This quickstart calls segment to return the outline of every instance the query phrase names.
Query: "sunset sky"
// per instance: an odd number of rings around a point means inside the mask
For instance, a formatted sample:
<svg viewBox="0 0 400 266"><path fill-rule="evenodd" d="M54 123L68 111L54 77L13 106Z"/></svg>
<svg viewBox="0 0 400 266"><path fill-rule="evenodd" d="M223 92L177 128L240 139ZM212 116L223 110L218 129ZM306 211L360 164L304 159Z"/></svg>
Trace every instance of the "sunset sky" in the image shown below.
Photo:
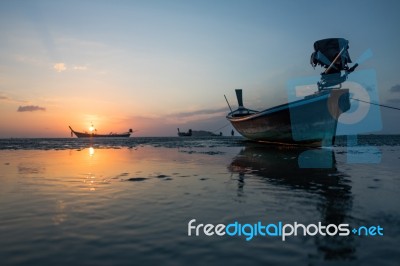
<svg viewBox="0 0 400 266"><path fill-rule="evenodd" d="M399 1L234 1L61 1L0 1L0 137L70 137L69 124L76 130L88 130L91 121L100 133L121 132L131 128L137 131L135 136L176 136L176 128L229 132L233 127L220 128L228 124L225 116L228 110L224 97L225 93L232 105L236 106L234 88L243 88L245 105L253 109L264 109L287 101L286 84L290 79L320 74L321 68L311 68L309 61L315 40L331 37L343 37L350 41L349 53L354 61L370 48L374 55L358 68L376 70L380 103L400 107L400 69ZM399 111L382 109L383 133L400 133Z"/></svg>

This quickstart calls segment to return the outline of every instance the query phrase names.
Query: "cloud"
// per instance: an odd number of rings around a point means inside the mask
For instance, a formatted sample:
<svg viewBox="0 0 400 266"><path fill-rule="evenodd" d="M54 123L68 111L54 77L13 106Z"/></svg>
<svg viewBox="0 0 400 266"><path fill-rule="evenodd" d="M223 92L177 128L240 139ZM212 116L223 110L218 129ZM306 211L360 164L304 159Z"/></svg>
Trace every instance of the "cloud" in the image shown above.
<svg viewBox="0 0 400 266"><path fill-rule="evenodd" d="M212 109L205 109L188 112L183 112L172 114L170 116L182 118L192 117L196 116L205 115L210 116L215 115L219 115L222 113L227 113L227 109L225 106L224 108Z"/></svg>
<svg viewBox="0 0 400 266"><path fill-rule="evenodd" d="M62 63L57 63L53 65L53 69L59 73L67 70L67 67L66 64L61 62ZM77 65L74 66L69 68L68 68L76 71L84 71L88 69L87 66Z"/></svg>
<svg viewBox="0 0 400 266"><path fill-rule="evenodd" d="M26 106L19 106L17 110L17 112L25 112L42 111L46 111L46 108L38 106L28 105Z"/></svg>
<svg viewBox="0 0 400 266"><path fill-rule="evenodd" d="M87 67L85 66L75 66L74 65L73 70L82 71L88 70L87 69Z"/></svg>
<svg viewBox="0 0 400 266"><path fill-rule="evenodd" d="M185 123L183 124L206 120L212 118L219 117L223 117L228 113L227 109L229 109L226 107L224 108L207 109L203 109L192 111L186 111L178 112L167 114L163 116L164 121L169 124L180 124Z"/></svg>
<svg viewBox="0 0 400 266"><path fill-rule="evenodd" d="M400 92L400 84L397 84L393 86L390 88L391 93L392 92Z"/></svg>
<svg viewBox="0 0 400 266"><path fill-rule="evenodd" d="M66 70L67 69L65 64L63 63L56 63L56 65L55 63L53 67L57 72L61 72Z"/></svg>
<svg viewBox="0 0 400 266"><path fill-rule="evenodd" d="M186 121L182 119L166 119L163 115L162 117L130 116L121 121L121 124L130 125L136 131L135 136L177 136L177 128L180 128L181 131L187 131L188 129L197 130L203 130L212 132L218 134L221 130L225 135L230 134L231 127L228 127L229 123L224 116L220 116L204 117L197 119L191 119L190 121Z"/></svg>
<svg viewBox="0 0 400 266"><path fill-rule="evenodd" d="M2 94L0 91L0 101L2 101L12 103L27 103L27 101L16 99L12 97L5 95L7 94Z"/></svg>
<svg viewBox="0 0 400 266"><path fill-rule="evenodd" d="M125 117L120 119L119 123L125 125L132 125L131 127L138 131L135 136L176 136L177 132L177 128L179 128L183 131L187 131L189 128L193 130L204 130L218 133L222 130L224 134L230 134L231 127L227 127L229 123L224 116L229 112L227 107L222 108L214 108L189 111L176 112L164 115L152 115L143 116L141 115Z"/></svg>

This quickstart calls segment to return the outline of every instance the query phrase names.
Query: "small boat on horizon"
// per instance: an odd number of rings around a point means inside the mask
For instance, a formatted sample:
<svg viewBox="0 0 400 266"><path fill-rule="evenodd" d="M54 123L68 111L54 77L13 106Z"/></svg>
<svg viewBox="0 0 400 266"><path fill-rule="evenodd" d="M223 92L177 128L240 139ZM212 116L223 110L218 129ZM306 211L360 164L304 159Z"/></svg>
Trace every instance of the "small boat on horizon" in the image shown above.
<svg viewBox="0 0 400 266"><path fill-rule="evenodd" d="M226 117L240 134L251 140L262 142L281 144L315 146L328 146L333 145L335 139L338 119L340 115L350 109L350 100L349 89L342 89L341 84L347 79L347 75L354 71L358 64L350 68L346 65L351 62L347 49L349 48L347 40L340 38L332 38L318 41L314 43L315 52L311 55L311 62L313 66L320 65L326 69L321 75L321 81L317 83L318 87L318 91L299 100L259 111L248 109L243 106L242 90L237 88L236 93L238 104L238 109L229 113ZM345 71L344 76L340 72ZM339 87L334 88L332 87L339 85Z"/></svg>
<svg viewBox="0 0 400 266"><path fill-rule="evenodd" d="M95 130L93 126L91 126L91 132L80 132L73 130L71 126L69 126L69 127L71 131L71 137L74 135L79 138L123 138L128 138L133 132L132 128L127 131L129 132L119 133L115 133L111 132L108 134L98 134L96 128Z"/></svg>
<svg viewBox="0 0 400 266"><path fill-rule="evenodd" d="M181 129L177 128L178 132L178 136L182 137L187 136L192 136L192 129L189 129L188 132L180 132L180 130Z"/></svg>

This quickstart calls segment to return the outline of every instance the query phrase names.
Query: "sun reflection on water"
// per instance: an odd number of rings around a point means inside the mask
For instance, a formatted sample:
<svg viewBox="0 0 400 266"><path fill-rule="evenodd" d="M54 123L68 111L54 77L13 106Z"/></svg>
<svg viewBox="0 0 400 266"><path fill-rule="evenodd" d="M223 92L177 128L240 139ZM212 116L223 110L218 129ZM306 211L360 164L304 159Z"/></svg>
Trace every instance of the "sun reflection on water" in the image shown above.
<svg viewBox="0 0 400 266"><path fill-rule="evenodd" d="M90 191L95 191L96 189L95 185L96 185L97 181L96 183L96 176L94 174L90 173L89 173L84 176L86 176L83 182L88 185Z"/></svg>
<svg viewBox="0 0 400 266"><path fill-rule="evenodd" d="M89 147L89 155L92 157L94 155L95 151L96 150L92 147Z"/></svg>

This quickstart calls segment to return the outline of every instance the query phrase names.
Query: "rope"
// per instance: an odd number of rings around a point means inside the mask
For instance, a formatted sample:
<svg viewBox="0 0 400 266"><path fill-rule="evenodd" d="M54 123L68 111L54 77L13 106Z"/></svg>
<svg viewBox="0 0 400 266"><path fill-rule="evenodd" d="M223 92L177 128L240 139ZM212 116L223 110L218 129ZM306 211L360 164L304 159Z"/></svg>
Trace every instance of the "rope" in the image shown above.
<svg viewBox="0 0 400 266"><path fill-rule="evenodd" d="M230 123L228 123L222 127L219 128L211 132L215 132L214 133L230 125Z"/></svg>
<svg viewBox="0 0 400 266"><path fill-rule="evenodd" d="M400 108L390 106L379 104L366 101L360 100L361 99L349 98L351 99L362 102L370 104L379 106L388 108L398 110L400 110Z"/></svg>

